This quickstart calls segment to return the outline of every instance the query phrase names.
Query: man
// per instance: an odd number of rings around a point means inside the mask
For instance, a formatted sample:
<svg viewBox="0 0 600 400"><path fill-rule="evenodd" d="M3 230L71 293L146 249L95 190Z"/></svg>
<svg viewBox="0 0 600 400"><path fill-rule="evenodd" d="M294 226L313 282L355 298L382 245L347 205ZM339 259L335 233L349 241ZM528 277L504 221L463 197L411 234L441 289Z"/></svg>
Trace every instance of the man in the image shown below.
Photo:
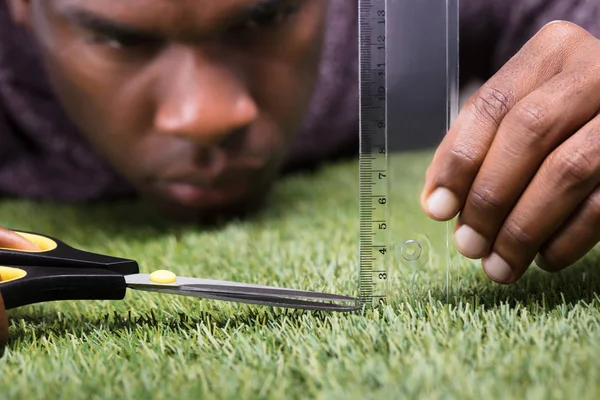
<svg viewBox="0 0 600 400"><path fill-rule="evenodd" d="M255 209L280 170L308 165L356 151L357 126L356 63L356 0L125 0L10 0L0 10L0 192L6 195L59 200L99 200L139 193L164 213L181 218L203 218ZM600 40L600 6L596 1L532 0L496 1L462 0L462 81L475 76L489 80L465 106L454 126L440 146L427 173L422 200L424 211L433 219L444 221L460 213L455 238L464 256L483 260L484 271L497 283L516 282L539 252L538 266L551 271L566 267L586 254L600 239L600 195L595 189L600 181L600 118ZM0 243L12 240L15 246L32 246L10 232L2 231ZM577 22L546 24L557 17Z"/></svg>

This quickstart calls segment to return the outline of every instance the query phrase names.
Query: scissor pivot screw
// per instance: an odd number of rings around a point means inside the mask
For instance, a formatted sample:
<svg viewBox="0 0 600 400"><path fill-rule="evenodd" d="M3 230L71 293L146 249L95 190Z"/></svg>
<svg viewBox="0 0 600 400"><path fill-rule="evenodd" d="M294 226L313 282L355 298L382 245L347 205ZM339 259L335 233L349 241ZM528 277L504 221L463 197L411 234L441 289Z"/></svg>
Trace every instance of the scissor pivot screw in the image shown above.
<svg viewBox="0 0 600 400"><path fill-rule="evenodd" d="M160 283L165 284L174 283L176 280L176 276L173 272L165 270L158 270L150 274L150 280L155 283Z"/></svg>

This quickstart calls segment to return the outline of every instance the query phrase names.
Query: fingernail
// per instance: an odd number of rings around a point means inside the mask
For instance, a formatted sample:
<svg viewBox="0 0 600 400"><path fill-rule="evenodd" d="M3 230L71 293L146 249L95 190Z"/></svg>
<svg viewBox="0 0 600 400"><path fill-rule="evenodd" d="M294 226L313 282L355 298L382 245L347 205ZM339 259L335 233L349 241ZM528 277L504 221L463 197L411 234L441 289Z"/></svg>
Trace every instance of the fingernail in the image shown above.
<svg viewBox="0 0 600 400"><path fill-rule="evenodd" d="M463 225L454 234L456 244L459 250L464 256L475 259L483 257L488 249L488 242L484 237L467 225Z"/></svg>
<svg viewBox="0 0 600 400"><path fill-rule="evenodd" d="M445 188L438 188L430 195L427 201L427 206L430 213L435 217L441 220L448 220L454 217L458 211L459 203L457 197L452 192Z"/></svg>
<svg viewBox="0 0 600 400"><path fill-rule="evenodd" d="M494 253L487 258L483 260L483 266L484 270L490 279L498 283L507 283L511 282L512 277L513 273L512 269L508 263L501 257L496 253Z"/></svg>

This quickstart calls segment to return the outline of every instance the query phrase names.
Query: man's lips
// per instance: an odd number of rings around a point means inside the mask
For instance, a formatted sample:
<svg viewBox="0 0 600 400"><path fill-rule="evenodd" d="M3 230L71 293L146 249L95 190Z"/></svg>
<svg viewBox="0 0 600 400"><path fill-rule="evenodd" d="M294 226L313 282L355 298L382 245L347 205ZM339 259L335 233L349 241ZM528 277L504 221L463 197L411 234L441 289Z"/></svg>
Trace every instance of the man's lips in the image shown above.
<svg viewBox="0 0 600 400"><path fill-rule="evenodd" d="M241 185L222 188L197 186L193 184L178 182L161 182L159 186L163 192L165 192L170 199L174 200L178 203L186 206L195 207L214 207L229 204L243 193L246 188Z"/></svg>
<svg viewBox="0 0 600 400"><path fill-rule="evenodd" d="M200 170L185 173L165 175L155 180L154 185L169 198L180 204L195 207L210 207L228 204L236 201L245 193L252 184L259 184L262 169L248 169L234 168L225 170L220 174L216 175Z"/></svg>

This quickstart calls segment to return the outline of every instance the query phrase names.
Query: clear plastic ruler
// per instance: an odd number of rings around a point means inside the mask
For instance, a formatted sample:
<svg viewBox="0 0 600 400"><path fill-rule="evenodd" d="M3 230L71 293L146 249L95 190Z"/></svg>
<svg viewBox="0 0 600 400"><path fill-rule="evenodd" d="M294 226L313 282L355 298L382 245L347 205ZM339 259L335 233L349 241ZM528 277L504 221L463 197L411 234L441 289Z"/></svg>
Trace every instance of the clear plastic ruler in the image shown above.
<svg viewBox="0 0 600 400"><path fill-rule="evenodd" d="M441 295L450 296L452 274L449 244L450 226L426 219L419 205L425 169L431 158L426 156L438 145L454 120L458 107L458 16L459 0L359 0L359 87L360 109L359 199L360 225L359 296L368 308L387 303L392 282L394 290L403 291L403 286L397 284L410 279L414 285L429 285ZM427 281L423 276L437 276L441 279L436 282Z"/></svg>

